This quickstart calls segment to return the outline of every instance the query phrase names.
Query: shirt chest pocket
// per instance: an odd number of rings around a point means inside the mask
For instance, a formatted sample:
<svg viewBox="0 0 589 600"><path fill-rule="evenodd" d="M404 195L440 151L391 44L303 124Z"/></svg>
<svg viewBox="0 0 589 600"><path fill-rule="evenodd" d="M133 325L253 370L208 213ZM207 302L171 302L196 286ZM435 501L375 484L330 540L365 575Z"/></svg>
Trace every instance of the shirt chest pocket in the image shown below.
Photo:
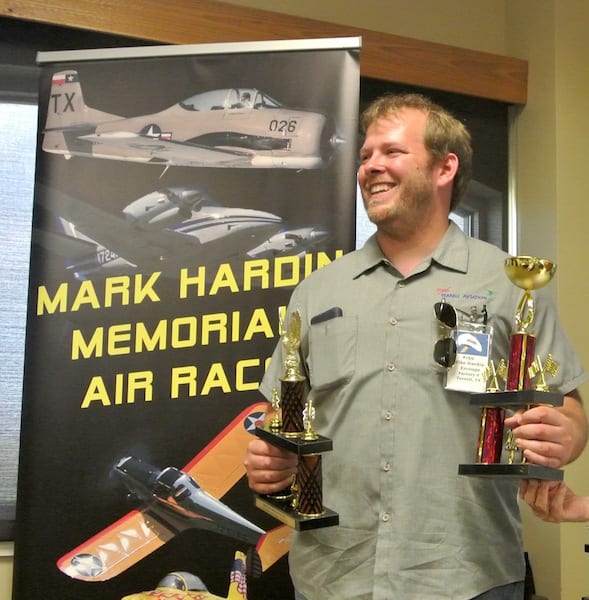
<svg viewBox="0 0 589 600"><path fill-rule="evenodd" d="M357 338L357 321L355 317L339 317L311 326L309 332L309 355L307 361L311 386L317 390L325 389L343 384L350 380L354 373L356 364Z"/></svg>

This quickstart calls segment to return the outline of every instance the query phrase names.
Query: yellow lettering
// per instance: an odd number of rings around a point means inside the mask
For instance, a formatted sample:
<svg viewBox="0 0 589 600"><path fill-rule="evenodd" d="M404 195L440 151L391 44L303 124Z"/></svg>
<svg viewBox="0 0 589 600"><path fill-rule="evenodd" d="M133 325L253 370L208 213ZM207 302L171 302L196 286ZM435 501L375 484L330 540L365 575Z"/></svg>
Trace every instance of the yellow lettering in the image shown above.
<svg viewBox="0 0 589 600"><path fill-rule="evenodd" d="M147 282L143 283L143 274L136 274L134 281L134 304L139 304L148 298L153 302L159 302L160 300L159 296L153 288L161 273L159 271L151 274Z"/></svg>
<svg viewBox="0 0 589 600"><path fill-rule="evenodd" d="M208 345L210 340L210 334L213 332L219 332L218 339L217 338L218 343L227 343L227 315L224 313L219 313L215 314L210 314L201 316L202 324L202 328L201 345Z"/></svg>
<svg viewBox="0 0 589 600"><path fill-rule="evenodd" d="M172 321L172 339L171 344L173 348L182 348L195 346L197 343L197 319L194 317L188 316L190 317L181 317L177 318ZM182 331L187 331L183 338L181 335Z"/></svg>
<svg viewBox="0 0 589 600"><path fill-rule="evenodd" d="M181 269L180 273L179 290L179 298L183 299L188 297L188 288L192 286L196 286L196 296L201 297L205 295L206 274L206 270L204 266L200 266L197 271L197 275L193 276L188 276L188 269L186 268Z"/></svg>
<svg viewBox="0 0 589 600"><path fill-rule="evenodd" d="M115 374L113 395L111 400L106 384L102 376L96 376L92 377L82 401L81 408L86 409L94 402L98 402L105 407L113 405L122 405L124 397L127 404L133 404L137 398L138 394L142 394L143 400L147 402L151 401L153 397L153 372L149 371L139 371L126 374L121 373Z"/></svg>
<svg viewBox="0 0 589 600"><path fill-rule="evenodd" d="M123 405L123 384L124 382L122 373L117 373L115 376L115 405Z"/></svg>
<svg viewBox="0 0 589 600"><path fill-rule="evenodd" d="M82 333L78 330L74 330L72 334L72 349L71 356L72 360L76 360L80 358L80 353L84 359L90 358L93 355L100 358L103 354L103 348L104 332L103 327L97 327L87 344Z"/></svg>
<svg viewBox="0 0 589 600"><path fill-rule="evenodd" d="M52 315L57 309L60 312L66 312L67 308L67 301L68 283L61 283L54 297L51 299L45 286L41 286L38 288L37 299L37 309L36 313L38 316L47 312Z"/></svg>
<svg viewBox="0 0 589 600"><path fill-rule="evenodd" d="M108 277L105 282L105 294L104 307L111 307L113 302L113 297L118 294L121 298L120 303L123 307L129 304L129 295L130 281L128 276Z"/></svg>
<svg viewBox="0 0 589 600"><path fill-rule="evenodd" d="M253 336L259 333L264 334L266 338L272 338L274 334L273 333L272 328L267 315L264 309L260 308L259 309L255 309L250 320L247 328L243 336L243 340L251 340Z"/></svg>
<svg viewBox="0 0 589 600"><path fill-rule="evenodd" d="M218 363L211 364L211 366L201 391L201 395L208 395L213 388L218 388L227 393L231 392L231 388L222 364Z"/></svg>
<svg viewBox="0 0 589 600"><path fill-rule="evenodd" d="M100 308L100 304L91 280L87 280L82 282L71 307L72 312L79 310L81 305L88 304L94 309Z"/></svg>
<svg viewBox="0 0 589 600"><path fill-rule="evenodd" d="M209 291L209 295L216 295L221 288L228 288L233 293L239 292L239 287L232 270L230 264L221 264Z"/></svg>
<svg viewBox="0 0 589 600"><path fill-rule="evenodd" d="M239 337L241 317L241 313L239 311L235 311L232 313L231 336L231 342L238 342L240 338Z"/></svg>
<svg viewBox="0 0 589 600"><path fill-rule="evenodd" d="M129 373L128 378L127 403L134 403L136 394L143 391L143 399L147 402L152 401L153 395L153 373L150 371L144 371L142 372L135 372Z"/></svg>
<svg viewBox="0 0 589 600"><path fill-rule="evenodd" d="M275 261L274 282L274 286L278 288L283 287L294 286L299 282L300 276L300 261L298 256L288 256L284 257L277 257Z"/></svg>
<svg viewBox="0 0 589 600"><path fill-rule="evenodd" d="M157 348L159 350L165 350L167 346L166 344L167 336L167 320L160 320L151 335L143 322L138 322L136 325L135 338L135 352L138 353L144 350L149 352L153 351Z"/></svg>
<svg viewBox="0 0 589 600"><path fill-rule="evenodd" d="M177 399L180 395L180 389L186 385L188 388L188 396L196 396L197 390L197 367L192 365L188 366L172 368L171 379L171 398Z"/></svg>
<svg viewBox="0 0 589 600"><path fill-rule="evenodd" d="M253 359L249 359L238 361L236 365L236 378L235 387L236 391L250 391L257 390L259 386L258 380L246 382L245 377L245 373L246 369L260 366L260 359L255 358Z"/></svg>
<svg viewBox="0 0 589 600"><path fill-rule="evenodd" d="M108 355L112 356L130 354L130 348L129 344L131 339L131 324L120 324L111 326L108 331L108 336L107 349Z"/></svg>
<svg viewBox="0 0 589 600"><path fill-rule="evenodd" d="M269 286L269 261L266 259L258 259L254 260L245 261L243 266L244 268L244 280L243 291L251 291L252 287L252 282L256 279L260 279L260 289L267 289Z"/></svg>
<svg viewBox="0 0 589 600"><path fill-rule="evenodd" d="M105 384L101 376L94 376L91 380L81 405L81 408L88 408L92 402L98 401L104 406L109 406L111 404Z"/></svg>

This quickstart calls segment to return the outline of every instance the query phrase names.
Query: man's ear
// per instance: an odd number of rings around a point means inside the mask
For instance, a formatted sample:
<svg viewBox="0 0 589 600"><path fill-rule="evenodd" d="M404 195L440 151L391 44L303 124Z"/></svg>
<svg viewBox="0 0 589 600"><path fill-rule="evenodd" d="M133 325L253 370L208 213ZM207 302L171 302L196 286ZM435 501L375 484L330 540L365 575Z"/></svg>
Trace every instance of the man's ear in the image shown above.
<svg viewBox="0 0 589 600"><path fill-rule="evenodd" d="M438 164L438 180L441 185L446 185L452 182L458 169L459 164L459 160L456 154L452 153L448 153Z"/></svg>

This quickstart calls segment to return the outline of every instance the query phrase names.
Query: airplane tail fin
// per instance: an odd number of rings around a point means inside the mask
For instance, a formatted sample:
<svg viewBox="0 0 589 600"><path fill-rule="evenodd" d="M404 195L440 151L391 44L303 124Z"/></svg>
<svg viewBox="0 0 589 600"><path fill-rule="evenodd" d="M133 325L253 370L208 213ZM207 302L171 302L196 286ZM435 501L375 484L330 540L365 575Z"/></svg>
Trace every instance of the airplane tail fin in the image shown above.
<svg viewBox="0 0 589 600"><path fill-rule="evenodd" d="M83 94L78 72L70 69L54 73L52 79L50 96L48 100L48 108L44 133L43 150L50 152L66 153L67 147L64 137L64 131L84 129L87 133L92 132L98 123L118 119L117 115L114 115L94 109L86 105Z"/></svg>
<svg viewBox="0 0 589 600"><path fill-rule="evenodd" d="M80 125L86 122L85 113L86 106L84 100L82 90L77 71L73 70L67 70L58 72L53 74L47 116L46 129L62 128L71 126Z"/></svg>
<svg viewBox="0 0 589 600"><path fill-rule="evenodd" d="M230 575L230 582L227 600L247 600L246 564L246 557L244 553L239 551L236 551Z"/></svg>

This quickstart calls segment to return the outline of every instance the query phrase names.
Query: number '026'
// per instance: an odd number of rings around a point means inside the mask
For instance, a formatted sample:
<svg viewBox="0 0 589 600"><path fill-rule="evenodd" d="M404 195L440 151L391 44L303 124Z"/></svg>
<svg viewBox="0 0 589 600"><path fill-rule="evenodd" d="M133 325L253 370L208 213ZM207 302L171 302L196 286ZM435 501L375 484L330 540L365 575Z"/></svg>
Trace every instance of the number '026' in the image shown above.
<svg viewBox="0 0 589 600"><path fill-rule="evenodd" d="M273 132L286 133L292 133L296 131L297 125L297 120L280 120L272 119L269 124L269 130Z"/></svg>

